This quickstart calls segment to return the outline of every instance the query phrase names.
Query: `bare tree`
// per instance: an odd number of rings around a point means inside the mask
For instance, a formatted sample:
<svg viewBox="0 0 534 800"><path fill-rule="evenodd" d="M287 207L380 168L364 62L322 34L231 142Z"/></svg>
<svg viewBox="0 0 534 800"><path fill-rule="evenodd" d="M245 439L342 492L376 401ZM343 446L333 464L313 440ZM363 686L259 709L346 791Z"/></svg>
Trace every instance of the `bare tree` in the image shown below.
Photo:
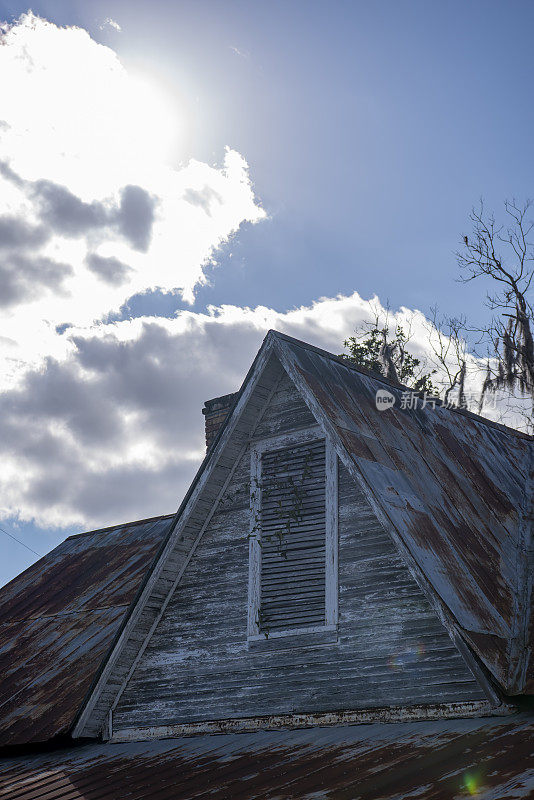
<svg viewBox="0 0 534 800"><path fill-rule="evenodd" d="M442 380L443 402L448 405L451 401L451 395L456 389L457 406L467 408L466 388L468 349L466 340L467 324L465 317L448 317L439 315L438 308L435 306L430 309L430 316L425 326L428 333L428 342L430 349L430 360L434 365Z"/></svg>
<svg viewBox="0 0 534 800"><path fill-rule="evenodd" d="M472 230L470 234L463 236L462 250L457 253L457 261L463 273L462 280L466 282L485 277L494 282L495 291L487 294L487 304L493 313L490 323L479 331L487 347L487 368L480 403L480 409L486 393L497 389L518 390L531 399L530 418L534 405L534 341L532 332L534 321L533 309L528 296L534 275L534 244L530 239L534 225L528 218L532 204L530 200L521 205L513 200L504 203L507 224L497 224L494 215L486 213L482 200L478 209L473 209L470 215Z"/></svg>
<svg viewBox="0 0 534 800"><path fill-rule="evenodd" d="M534 311L530 296L534 275L534 223L528 218L533 204L529 200L522 205L513 200L504 202L505 223L499 224L492 213L487 213L482 202L470 213L471 233L463 235L461 249L456 255L464 282L486 278L491 287L486 297L486 304L492 312L487 325L472 327L465 318L440 317L433 307L425 325L427 331L426 354L421 356L421 343L415 351L410 342L412 335L409 321L402 327L390 320L388 310L378 309L372 322L360 326L355 335L346 340L345 345L349 352L345 357L362 366L378 371L394 380L418 390L440 395L445 405L456 405L483 413L487 407L488 393L494 395L496 413L490 415L534 433ZM467 387L480 386L468 402Z"/></svg>

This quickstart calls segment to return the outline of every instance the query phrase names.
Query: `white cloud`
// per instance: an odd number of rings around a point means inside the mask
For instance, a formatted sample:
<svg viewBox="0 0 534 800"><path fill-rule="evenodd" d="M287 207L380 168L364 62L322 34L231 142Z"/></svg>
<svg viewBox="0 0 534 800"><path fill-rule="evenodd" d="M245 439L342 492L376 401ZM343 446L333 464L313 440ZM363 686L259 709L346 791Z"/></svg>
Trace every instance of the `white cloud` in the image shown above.
<svg viewBox="0 0 534 800"><path fill-rule="evenodd" d="M170 323L148 320L111 326L98 324L134 294L153 288L180 292L190 301L216 249L244 224L266 217L254 194L244 157L227 147L219 167L192 160L184 165L169 163L187 124L172 100L142 76L128 73L112 50L95 42L84 29L55 25L28 12L12 25L0 25L0 73L3 77L0 113L0 302L2 318L0 341L0 403L3 409L0 450L4 456L0 476L3 513L48 524L91 523L142 513L148 497L129 509L137 481L146 481L155 509L173 507L193 458L198 458L200 439L178 424L167 445L163 427L189 407L184 398L201 389L203 371L187 358L195 345L185 335L202 325L188 314ZM70 335L58 335L55 327L69 323ZM190 375L191 387L184 386L185 375ZM105 25L119 29L110 18Z"/></svg>
<svg viewBox="0 0 534 800"><path fill-rule="evenodd" d="M236 55L242 58L248 59L251 57L250 56L249 52L238 48L234 46L230 46L231 51Z"/></svg>
<svg viewBox="0 0 534 800"><path fill-rule="evenodd" d="M100 30L107 28L105 27L109 27L117 31L117 32L121 32L122 29L120 25L113 19L109 17L108 16L100 26Z"/></svg>
<svg viewBox="0 0 534 800"><path fill-rule="evenodd" d="M0 516L36 520L38 524L58 526L76 524L86 527L171 511L177 506L203 453L203 418L200 412L204 399L238 389L267 329L273 327L340 351L344 336L350 333L356 320L369 317L368 304L356 296L320 301L312 306L280 314L269 308L250 309L226 306L201 314L182 310L175 319L143 318L95 327L74 327L64 336L70 340L70 351L60 359L48 359L44 369L26 370L22 384L0 395L0 457L4 465L0 477L0 495L3 505Z"/></svg>
<svg viewBox="0 0 534 800"><path fill-rule="evenodd" d="M10 77L2 85L0 144L0 294L3 298L2 337L17 344L16 352L0 340L0 374L4 380L17 380L27 364L37 365L43 357L65 355L65 343L55 334L55 327L69 321L85 327L119 307L132 295L154 287L181 291L185 300L193 300L195 286L204 281L204 268L215 252L244 222L257 222L266 216L255 198L244 157L228 148L219 167L193 160L177 167L168 163L171 147L175 149L187 120L181 119L173 101L143 78L128 74L112 50L97 43L81 28L61 28L28 12L14 24L1 27L0 74Z"/></svg>

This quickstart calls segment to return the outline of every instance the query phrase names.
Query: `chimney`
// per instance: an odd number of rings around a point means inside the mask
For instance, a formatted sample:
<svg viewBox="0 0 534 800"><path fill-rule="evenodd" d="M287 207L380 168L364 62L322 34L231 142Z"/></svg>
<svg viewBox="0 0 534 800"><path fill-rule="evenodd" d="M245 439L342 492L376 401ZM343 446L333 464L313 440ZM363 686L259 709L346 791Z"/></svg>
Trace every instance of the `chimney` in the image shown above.
<svg viewBox="0 0 534 800"><path fill-rule="evenodd" d="M238 392L222 396L206 401L201 413L205 416L205 427L206 449L209 449L219 430L225 421L231 409Z"/></svg>

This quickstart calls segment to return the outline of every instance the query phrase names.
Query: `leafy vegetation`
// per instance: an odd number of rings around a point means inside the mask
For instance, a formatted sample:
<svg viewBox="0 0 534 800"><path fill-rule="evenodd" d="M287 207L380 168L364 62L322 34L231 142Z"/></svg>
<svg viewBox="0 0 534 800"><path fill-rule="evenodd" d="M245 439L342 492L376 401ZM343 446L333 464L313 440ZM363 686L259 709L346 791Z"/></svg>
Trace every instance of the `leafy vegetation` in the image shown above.
<svg viewBox="0 0 534 800"><path fill-rule="evenodd" d="M375 320L374 326L347 339L344 344L348 352L341 355L344 359L361 368L381 374L393 381L406 386L415 391L436 395L440 393L432 382L432 376L437 372L436 368L426 371L420 360L408 351L407 346L409 338L401 326L397 326L391 335L387 325L380 327Z"/></svg>

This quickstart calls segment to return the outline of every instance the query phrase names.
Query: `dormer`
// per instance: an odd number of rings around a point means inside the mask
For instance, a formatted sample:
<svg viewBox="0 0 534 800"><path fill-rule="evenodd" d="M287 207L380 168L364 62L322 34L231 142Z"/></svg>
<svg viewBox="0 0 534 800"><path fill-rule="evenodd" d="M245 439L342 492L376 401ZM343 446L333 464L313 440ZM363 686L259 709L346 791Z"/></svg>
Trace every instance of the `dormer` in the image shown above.
<svg viewBox="0 0 534 800"><path fill-rule="evenodd" d="M403 408L402 388L356 369L331 354L270 331L240 391L227 405L225 419L170 529L164 545L79 716L74 735L129 740L197 732L362 721L486 715L510 711L511 696L532 692L534 679L528 633L530 592L526 560L530 546L530 438L473 415L444 408ZM386 390L395 400L379 409L377 397Z"/></svg>

